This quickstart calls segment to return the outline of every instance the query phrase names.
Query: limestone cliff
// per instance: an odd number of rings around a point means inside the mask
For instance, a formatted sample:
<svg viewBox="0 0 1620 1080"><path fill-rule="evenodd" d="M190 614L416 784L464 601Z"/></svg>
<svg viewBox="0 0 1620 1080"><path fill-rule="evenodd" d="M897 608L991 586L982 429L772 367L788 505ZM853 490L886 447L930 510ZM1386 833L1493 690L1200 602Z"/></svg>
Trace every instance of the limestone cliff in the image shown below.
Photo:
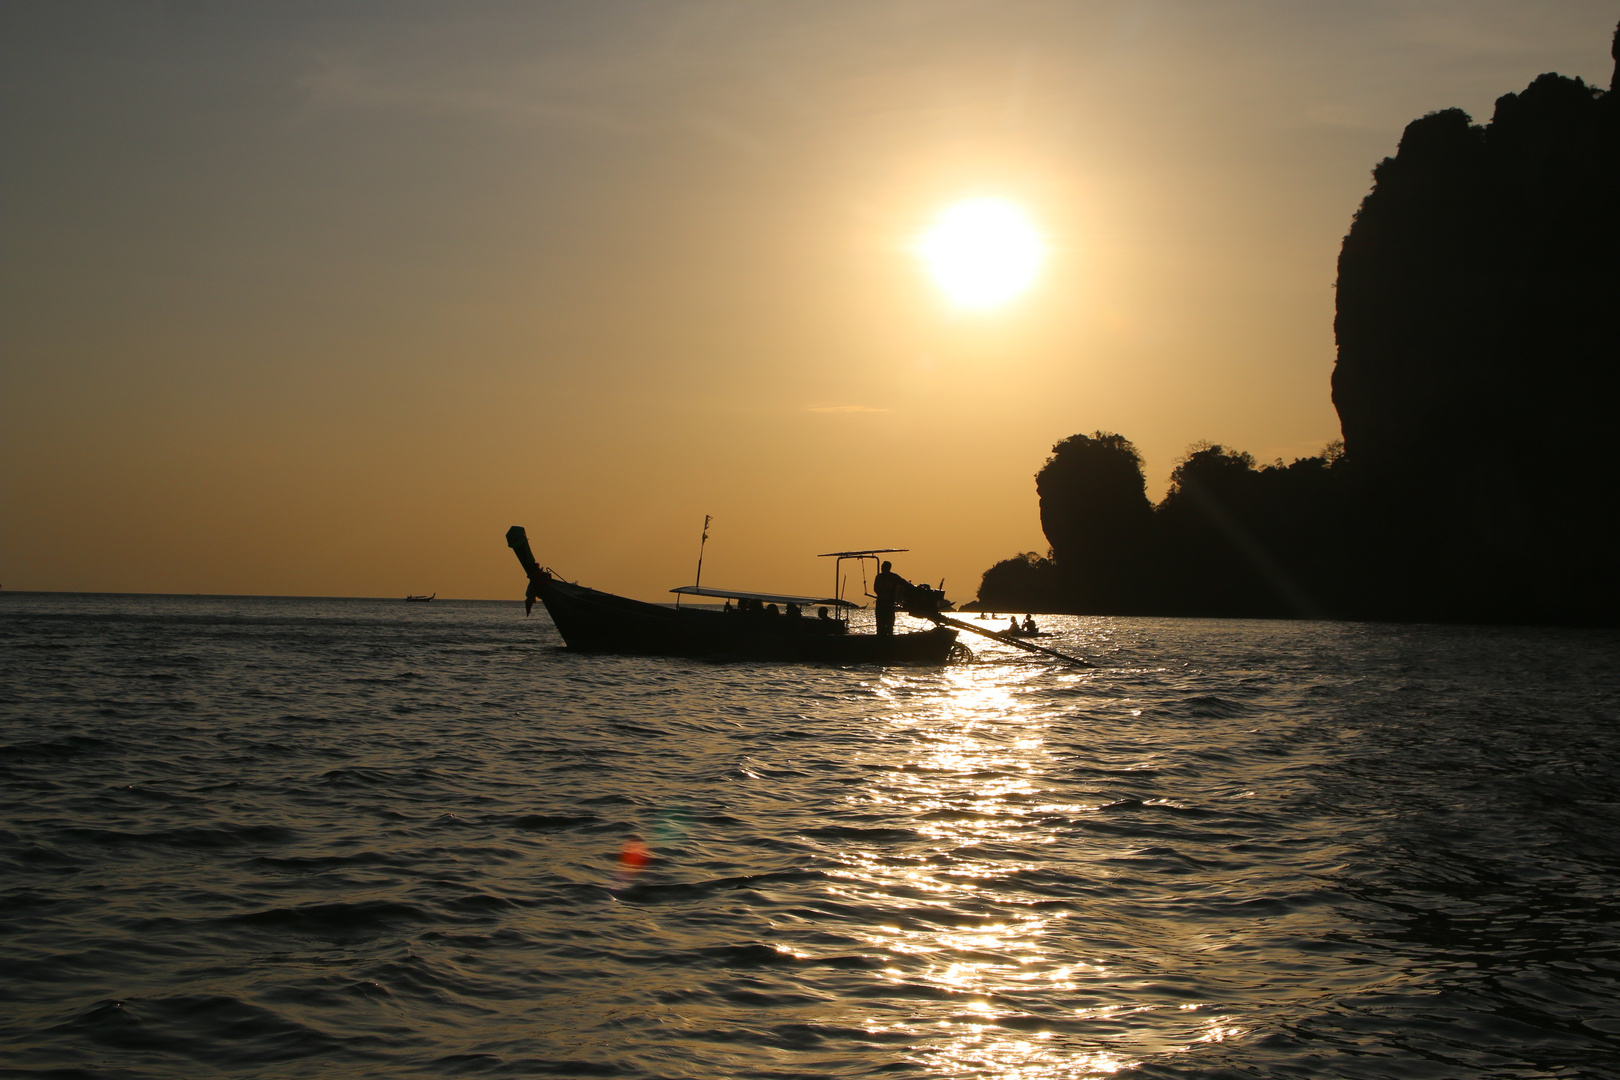
<svg viewBox="0 0 1620 1080"><path fill-rule="evenodd" d="M1341 418L1368 613L1418 617L1603 618L1617 598L1612 522L1620 510L1615 473L1606 453L1616 428L1620 333L1620 97L1551 73L1498 100L1492 122L1478 127L1459 109L1435 113L1408 124L1395 157L1383 161L1341 250L1333 399Z"/></svg>

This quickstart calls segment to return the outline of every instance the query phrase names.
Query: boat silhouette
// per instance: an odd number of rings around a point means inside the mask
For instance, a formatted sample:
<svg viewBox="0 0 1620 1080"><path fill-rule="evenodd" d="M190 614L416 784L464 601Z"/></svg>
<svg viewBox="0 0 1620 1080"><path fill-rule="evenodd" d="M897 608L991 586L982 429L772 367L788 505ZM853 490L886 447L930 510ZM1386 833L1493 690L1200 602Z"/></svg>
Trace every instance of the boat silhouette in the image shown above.
<svg viewBox="0 0 1620 1080"><path fill-rule="evenodd" d="M535 561L523 526L513 526L505 536L527 575L526 612L541 601L568 647L579 651L704 658L801 662L944 664L955 642L957 631L944 625L921 631L885 635L851 632L847 613L860 606L836 596L821 598L693 585L670 590L680 596L699 596L728 600L725 610L650 604L568 582ZM870 557L870 552L833 554L840 558ZM932 598L933 590L918 590Z"/></svg>

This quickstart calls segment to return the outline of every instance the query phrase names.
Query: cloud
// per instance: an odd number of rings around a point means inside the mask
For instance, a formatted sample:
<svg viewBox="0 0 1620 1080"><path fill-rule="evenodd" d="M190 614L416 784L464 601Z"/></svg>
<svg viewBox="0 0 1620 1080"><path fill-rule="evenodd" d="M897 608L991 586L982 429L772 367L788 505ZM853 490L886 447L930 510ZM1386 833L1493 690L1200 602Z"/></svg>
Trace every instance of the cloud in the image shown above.
<svg viewBox="0 0 1620 1080"><path fill-rule="evenodd" d="M888 412L888 409L863 405L845 404L814 404L806 407L806 411L823 414L880 413Z"/></svg>
<svg viewBox="0 0 1620 1080"><path fill-rule="evenodd" d="M404 77L350 55L328 53L316 56L310 72L301 81L309 106L333 110L396 110L424 115L473 114L507 121L556 123L597 129L620 130L630 126L608 111L558 100L540 87L524 86L513 81L494 86L435 85L435 80Z"/></svg>

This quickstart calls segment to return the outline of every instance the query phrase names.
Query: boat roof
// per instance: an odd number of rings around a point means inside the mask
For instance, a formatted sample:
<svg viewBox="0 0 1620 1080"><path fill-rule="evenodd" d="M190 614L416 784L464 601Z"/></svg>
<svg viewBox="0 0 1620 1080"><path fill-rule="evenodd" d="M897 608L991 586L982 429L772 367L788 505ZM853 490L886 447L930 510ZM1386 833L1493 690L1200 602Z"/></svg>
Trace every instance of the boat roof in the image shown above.
<svg viewBox="0 0 1620 1080"><path fill-rule="evenodd" d="M821 554L817 557L830 557L845 558L871 556L888 553L906 552L910 549L864 549Z"/></svg>
<svg viewBox="0 0 1620 1080"><path fill-rule="evenodd" d="M860 606L844 600L738 590L723 589L695 586L683 586L669 590L673 593L721 598L755 600L766 603L795 604L802 606L824 606L846 608L856 608Z"/></svg>

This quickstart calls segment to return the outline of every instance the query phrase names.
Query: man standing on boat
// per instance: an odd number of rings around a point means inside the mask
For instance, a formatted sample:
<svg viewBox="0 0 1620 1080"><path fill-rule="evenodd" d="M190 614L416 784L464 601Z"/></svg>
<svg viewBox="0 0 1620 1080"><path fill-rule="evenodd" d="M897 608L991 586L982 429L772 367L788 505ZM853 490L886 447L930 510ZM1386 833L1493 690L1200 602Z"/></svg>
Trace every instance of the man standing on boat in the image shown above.
<svg viewBox="0 0 1620 1080"><path fill-rule="evenodd" d="M896 609L911 587L910 583L892 571L892 562L884 561L879 572L873 579L873 593L875 600L877 635L888 636L893 634Z"/></svg>

